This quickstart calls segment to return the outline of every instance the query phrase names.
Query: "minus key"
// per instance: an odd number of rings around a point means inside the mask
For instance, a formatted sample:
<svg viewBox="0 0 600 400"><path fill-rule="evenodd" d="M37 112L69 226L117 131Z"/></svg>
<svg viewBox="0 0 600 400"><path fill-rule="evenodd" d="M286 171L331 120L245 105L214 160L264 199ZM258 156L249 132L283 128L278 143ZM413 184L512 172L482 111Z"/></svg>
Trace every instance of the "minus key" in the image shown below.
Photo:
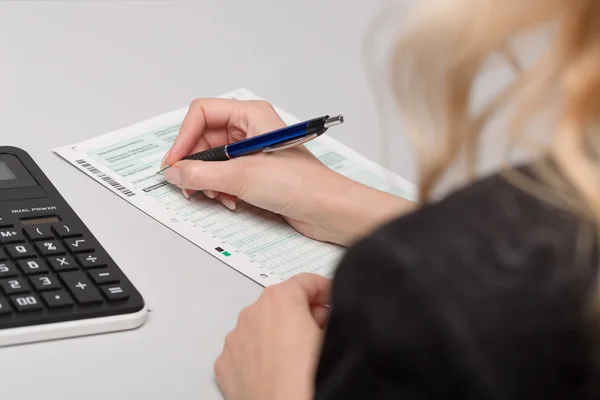
<svg viewBox="0 0 600 400"><path fill-rule="evenodd" d="M89 274L93 282L98 285L104 284L117 283L119 282L119 278L117 273L111 268L102 268L98 269L89 271Z"/></svg>

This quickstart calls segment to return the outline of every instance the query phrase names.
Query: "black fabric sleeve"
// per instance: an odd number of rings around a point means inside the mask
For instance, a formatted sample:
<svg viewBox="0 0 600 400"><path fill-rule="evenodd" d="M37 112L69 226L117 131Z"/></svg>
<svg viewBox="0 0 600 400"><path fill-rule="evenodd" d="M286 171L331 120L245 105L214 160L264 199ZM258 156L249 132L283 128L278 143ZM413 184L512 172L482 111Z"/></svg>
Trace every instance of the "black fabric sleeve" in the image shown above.
<svg viewBox="0 0 600 400"><path fill-rule="evenodd" d="M332 289L332 307L315 378L315 396L316 400L391 399L417 400L428 399L595 400L600 399L597 321L588 314L591 298L596 308L598 273L597 226L530 196L497 176L467 187L437 203L427 205L384 226L348 250L337 270Z"/></svg>
<svg viewBox="0 0 600 400"><path fill-rule="evenodd" d="M410 272L410 267L402 263L397 254L388 249L398 249L399 243L381 243L395 239L383 233L377 238L369 238L349 250L339 267L332 287L332 309L318 366L315 385L315 400L386 399L432 399L445 392L451 379L448 375L449 368L444 361L446 357L447 339L438 310Z"/></svg>

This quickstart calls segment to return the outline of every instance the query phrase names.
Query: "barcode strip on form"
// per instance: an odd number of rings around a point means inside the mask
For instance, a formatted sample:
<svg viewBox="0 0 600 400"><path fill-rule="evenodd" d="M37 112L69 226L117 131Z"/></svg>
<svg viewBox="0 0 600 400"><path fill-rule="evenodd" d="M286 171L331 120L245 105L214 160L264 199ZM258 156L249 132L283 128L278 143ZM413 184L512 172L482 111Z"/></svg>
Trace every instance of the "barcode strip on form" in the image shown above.
<svg viewBox="0 0 600 400"><path fill-rule="evenodd" d="M136 194L130 190L96 168L86 161L82 159L76 161L80 166L86 169L122 193L126 196L130 197Z"/></svg>

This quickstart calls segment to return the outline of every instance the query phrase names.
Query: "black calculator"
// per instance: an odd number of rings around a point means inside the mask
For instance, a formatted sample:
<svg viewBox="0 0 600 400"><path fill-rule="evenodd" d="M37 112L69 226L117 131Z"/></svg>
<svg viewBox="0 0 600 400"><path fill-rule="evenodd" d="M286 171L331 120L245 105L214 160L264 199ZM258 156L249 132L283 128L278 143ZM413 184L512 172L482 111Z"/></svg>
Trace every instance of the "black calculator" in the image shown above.
<svg viewBox="0 0 600 400"><path fill-rule="evenodd" d="M0 148L0 346L11 345L132 329L140 326L146 321L147 311L142 296L29 155L21 149L6 146Z"/></svg>

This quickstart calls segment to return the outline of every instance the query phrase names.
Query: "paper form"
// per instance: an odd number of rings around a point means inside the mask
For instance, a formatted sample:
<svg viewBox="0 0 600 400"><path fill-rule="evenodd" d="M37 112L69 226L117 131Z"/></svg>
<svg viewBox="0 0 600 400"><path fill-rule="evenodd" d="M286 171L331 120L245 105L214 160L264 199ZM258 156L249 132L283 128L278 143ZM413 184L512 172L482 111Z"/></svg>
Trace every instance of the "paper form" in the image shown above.
<svg viewBox="0 0 600 400"><path fill-rule="evenodd" d="M56 153L128 202L235 269L264 286L275 284L301 272L311 272L332 278L336 266L344 251L342 247L309 239L296 231L279 216L241 202L237 210L231 211L200 193L187 200L180 189L167 183L161 175L156 175L162 160L177 135L188 108L183 108L119 130L99 136L83 142L54 149ZM327 166L352 179L414 201L415 190L413 185L365 158L327 135L322 136L304 145ZM220 97L242 100L255 100L260 98L246 89L240 89ZM290 126L301 121L275 106L283 121Z"/></svg>

